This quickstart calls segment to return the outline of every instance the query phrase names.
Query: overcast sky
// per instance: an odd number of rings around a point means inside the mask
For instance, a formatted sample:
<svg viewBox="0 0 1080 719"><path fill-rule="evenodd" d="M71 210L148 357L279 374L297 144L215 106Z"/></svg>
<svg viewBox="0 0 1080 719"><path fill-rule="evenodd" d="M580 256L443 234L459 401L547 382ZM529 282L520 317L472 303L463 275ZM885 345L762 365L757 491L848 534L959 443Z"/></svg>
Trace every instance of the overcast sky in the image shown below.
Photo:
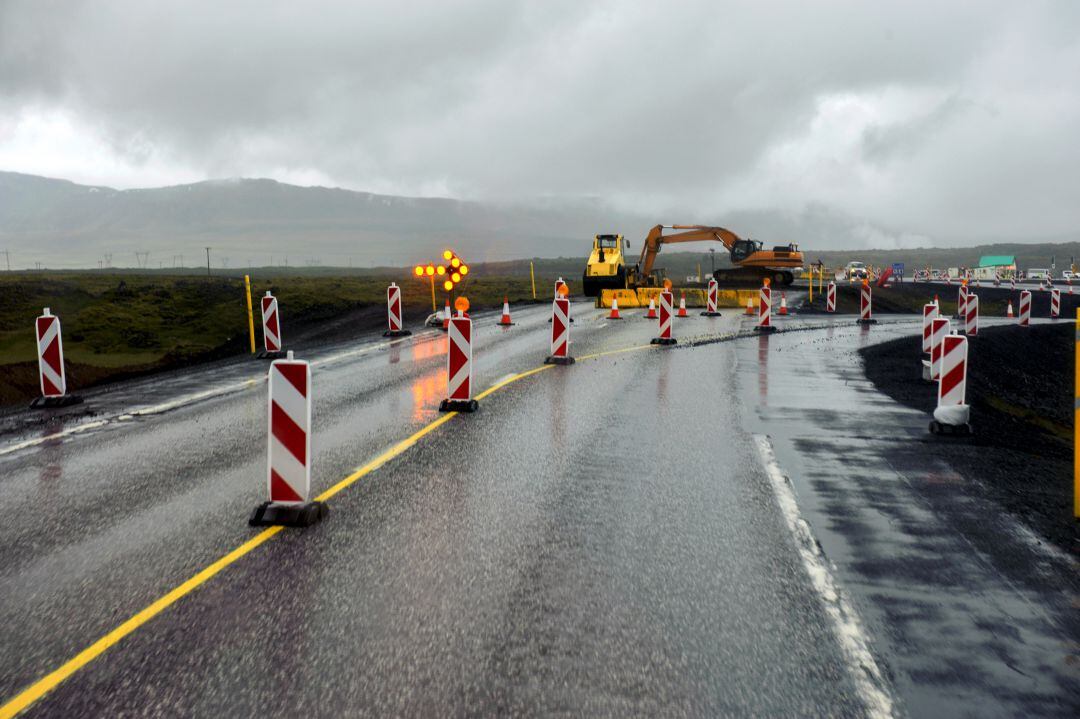
<svg viewBox="0 0 1080 719"><path fill-rule="evenodd" d="M733 211L829 209L911 237L1036 237L1080 231L1080 2L871 0L650 2L510 1L199 2L0 0L0 168L120 187L152 186L231 176L256 176L388 193L476 199L596 196L623 208L718 222Z"/></svg>

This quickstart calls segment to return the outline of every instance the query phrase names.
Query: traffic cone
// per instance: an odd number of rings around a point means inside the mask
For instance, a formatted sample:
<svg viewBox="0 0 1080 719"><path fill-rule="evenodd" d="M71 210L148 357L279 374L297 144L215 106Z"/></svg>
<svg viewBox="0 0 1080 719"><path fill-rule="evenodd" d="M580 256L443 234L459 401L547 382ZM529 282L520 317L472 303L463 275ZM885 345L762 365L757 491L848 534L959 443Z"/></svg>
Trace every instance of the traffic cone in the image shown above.
<svg viewBox="0 0 1080 719"><path fill-rule="evenodd" d="M622 319L620 315L618 306L616 298L613 298L610 312L607 319Z"/></svg>
<svg viewBox="0 0 1080 719"><path fill-rule="evenodd" d="M680 297L680 301L676 316L681 318L685 318L689 316L687 313L685 303L685 293L683 292Z"/></svg>
<svg viewBox="0 0 1080 719"><path fill-rule="evenodd" d="M443 313L442 331L448 331L449 321L451 317L451 313L449 297L446 301L445 309Z"/></svg>
<svg viewBox="0 0 1080 719"><path fill-rule="evenodd" d="M778 313L780 315L787 315L788 311L786 303L786 292L781 292L781 298L780 305Z"/></svg>
<svg viewBox="0 0 1080 719"><path fill-rule="evenodd" d="M657 319L658 317L657 313L654 299L650 299L648 311L645 317L648 319Z"/></svg>
<svg viewBox="0 0 1080 719"><path fill-rule="evenodd" d="M1011 300L1009 300L1007 307L1007 311L1006 318L1011 318L1015 317L1013 307Z"/></svg>
<svg viewBox="0 0 1080 719"><path fill-rule="evenodd" d="M502 315L498 324L501 326L510 326L514 324L511 320L511 317L508 303L508 299L504 295L504 301Z"/></svg>
<svg viewBox="0 0 1080 719"><path fill-rule="evenodd" d="M752 316L756 314L754 308L752 299L748 298L746 308L745 315Z"/></svg>

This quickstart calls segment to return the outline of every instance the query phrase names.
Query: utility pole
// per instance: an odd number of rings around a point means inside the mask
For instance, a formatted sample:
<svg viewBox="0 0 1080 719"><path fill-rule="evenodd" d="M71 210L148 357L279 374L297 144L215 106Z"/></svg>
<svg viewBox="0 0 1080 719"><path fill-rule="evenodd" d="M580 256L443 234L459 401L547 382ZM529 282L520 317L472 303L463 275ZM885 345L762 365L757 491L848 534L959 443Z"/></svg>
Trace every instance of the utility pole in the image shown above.
<svg viewBox="0 0 1080 719"><path fill-rule="evenodd" d="M4 250L4 252L6 259L7 271L9 272L11 271L10 256L10 251L8 250Z"/></svg>
<svg viewBox="0 0 1080 719"><path fill-rule="evenodd" d="M710 255L710 259L712 276L716 275L715 274L715 251L714 247L709 249Z"/></svg>
<svg viewBox="0 0 1080 719"><path fill-rule="evenodd" d="M211 271L210 258L210 253L211 247L206 247L207 265L207 276L209 279Z"/></svg>

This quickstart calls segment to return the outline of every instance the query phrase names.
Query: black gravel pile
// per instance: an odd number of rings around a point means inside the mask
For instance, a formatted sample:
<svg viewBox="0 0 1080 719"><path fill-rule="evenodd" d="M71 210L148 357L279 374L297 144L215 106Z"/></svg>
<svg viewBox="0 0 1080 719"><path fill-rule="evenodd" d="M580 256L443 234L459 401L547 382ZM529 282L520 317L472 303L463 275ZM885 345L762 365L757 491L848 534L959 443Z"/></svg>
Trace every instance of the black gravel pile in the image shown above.
<svg viewBox="0 0 1080 719"><path fill-rule="evenodd" d="M1073 516L1073 416L1074 324L1065 320L1058 324L1028 327L1010 326L989 328L970 340L967 396L975 436L968 438L939 438L927 435L933 449L965 476L983 482L990 496L1009 511L1021 517L1034 531L1068 551L1080 551L1080 526ZM936 385L921 379L921 341L917 335L861 349L867 377L884 393L904 405L927 412L927 422L936 404Z"/></svg>

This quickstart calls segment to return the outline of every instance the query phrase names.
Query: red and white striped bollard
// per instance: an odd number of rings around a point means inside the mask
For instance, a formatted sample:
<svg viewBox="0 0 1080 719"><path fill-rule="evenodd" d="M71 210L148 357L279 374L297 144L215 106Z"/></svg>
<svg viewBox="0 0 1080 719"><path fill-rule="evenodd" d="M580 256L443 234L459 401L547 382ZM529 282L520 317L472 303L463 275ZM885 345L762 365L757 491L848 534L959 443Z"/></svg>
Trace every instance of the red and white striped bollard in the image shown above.
<svg viewBox="0 0 1080 719"><path fill-rule="evenodd" d="M1060 315L1060 290L1055 287L1051 289L1050 304L1050 317L1053 319L1058 319Z"/></svg>
<svg viewBox="0 0 1080 719"><path fill-rule="evenodd" d="M308 526L321 520L326 514L325 504L310 501L311 449L311 370L308 361L294 359L290 350L284 358L271 362L268 380L268 415L267 484L269 500L256 508L248 523L254 526L275 525Z"/></svg>
<svg viewBox="0 0 1080 719"><path fill-rule="evenodd" d="M41 316L37 317L35 322L36 342L41 396L33 400L30 408L51 408L67 406L82 403L82 398L76 395L67 394L65 364L64 360L60 319L51 313L50 308L45 307Z"/></svg>
<svg viewBox="0 0 1080 719"><path fill-rule="evenodd" d="M932 433L949 434L970 434L970 409L966 402L966 381L968 350L968 338L958 335L948 335L943 338L941 345L940 374L938 384L938 402L929 428Z"/></svg>
<svg viewBox="0 0 1080 719"><path fill-rule="evenodd" d="M279 358L283 355L281 325L277 299L272 295L271 291L267 291L265 296L261 298L261 306L263 325L264 351L259 356L263 358Z"/></svg>
<svg viewBox="0 0 1080 719"><path fill-rule="evenodd" d="M551 353L543 363L548 364L570 365L576 361L569 355L570 333L570 301L564 296L555 298L552 307Z"/></svg>
<svg viewBox="0 0 1080 719"><path fill-rule="evenodd" d="M776 331L776 327L771 324L771 307L772 301L771 286L767 284L763 284L759 291L758 316L758 320L754 330L760 333L768 333Z"/></svg>
<svg viewBox="0 0 1080 719"><path fill-rule="evenodd" d="M666 289L660 293L659 314L659 336L650 341L651 344L665 345L673 345L677 343L676 339L672 337L673 311L673 294L670 290Z"/></svg>
<svg viewBox="0 0 1080 719"><path fill-rule="evenodd" d="M448 333L449 344L447 358L447 378L448 396L440 403L439 411L474 412L478 407L478 402L472 398L472 320L464 315L468 305L462 302L463 298L458 298L457 302L458 314L449 320Z"/></svg>
<svg viewBox="0 0 1080 719"><path fill-rule="evenodd" d="M398 337L411 335L411 332L402 328L402 312L401 289L395 283L391 282L387 289L388 330L382 335L385 337Z"/></svg>
<svg viewBox="0 0 1080 719"><path fill-rule="evenodd" d="M866 325L876 323L872 315L872 290L869 282L864 281L860 294L860 318L857 320L858 324Z"/></svg>
<svg viewBox="0 0 1080 719"><path fill-rule="evenodd" d="M966 300L966 312L964 324L964 333L972 337L977 336L978 332L979 306L979 299L977 294L969 293Z"/></svg>
<svg viewBox="0 0 1080 719"><path fill-rule="evenodd" d="M932 320L931 325L931 356L930 363L932 380L937 380L940 376L941 343L944 337L950 333L951 323L950 319L938 317Z"/></svg>
<svg viewBox="0 0 1080 719"><path fill-rule="evenodd" d="M715 317L721 314L717 309L718 301L718 284L717 279L713 278L708 281L707 298L707 306L705 311L700 313L702 316Z"/></svg>
<svg viewBox="0 0 1080 719"><path fill-rule="evenodd" d="M1030 325L1031 307L1031 292L1028 290L1021 290L1018 311L1018 324L1025 327Z"/></svg>
<svg viewBox="0 0 1080 719"><path fill-rule="evenodd" d="M826 305L826 313L836 313L836 282L830 281L827 286Z"/></svg>

